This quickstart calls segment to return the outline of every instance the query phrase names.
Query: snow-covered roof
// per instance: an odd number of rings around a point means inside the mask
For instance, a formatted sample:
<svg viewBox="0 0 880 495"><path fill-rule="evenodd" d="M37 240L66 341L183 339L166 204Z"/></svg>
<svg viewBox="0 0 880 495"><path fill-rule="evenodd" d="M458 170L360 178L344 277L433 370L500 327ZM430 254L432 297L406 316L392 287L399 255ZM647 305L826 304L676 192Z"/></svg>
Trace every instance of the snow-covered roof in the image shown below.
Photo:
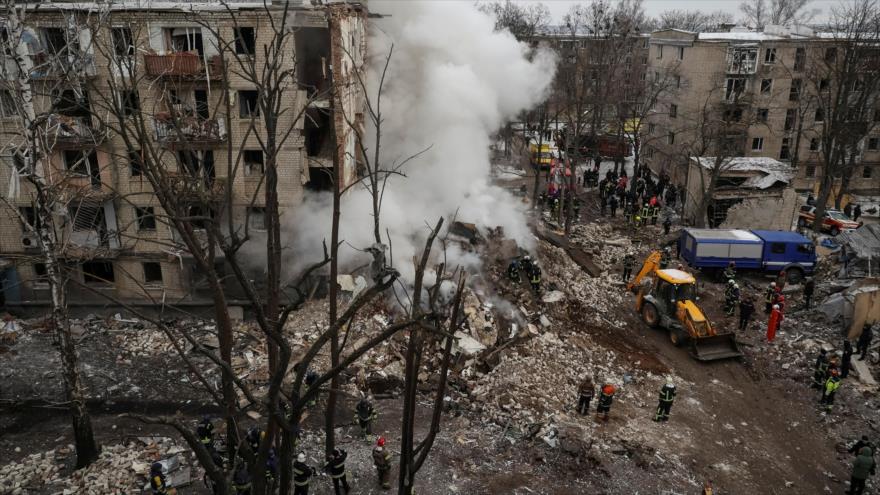
<svg viewBox="0 0 880 495"><path fill-rule="evenodd" d="M788 164L769 157L733 157L724 159L721 166L722 174L732 172L755 172L753 176L749 178L739 187L759 189L766 189L779 182L789 184L794 177L795 173ZM712 169L715 165L716 157L694 157L705 169Z"/></svg>
<svg viewBox="0 0 880 495"><path fill-rule="evenodd" d="M761 32L703 32L698 34L698 40L721 41L768 41L783 40L787 38L781 36L769 34Z"/></svg>

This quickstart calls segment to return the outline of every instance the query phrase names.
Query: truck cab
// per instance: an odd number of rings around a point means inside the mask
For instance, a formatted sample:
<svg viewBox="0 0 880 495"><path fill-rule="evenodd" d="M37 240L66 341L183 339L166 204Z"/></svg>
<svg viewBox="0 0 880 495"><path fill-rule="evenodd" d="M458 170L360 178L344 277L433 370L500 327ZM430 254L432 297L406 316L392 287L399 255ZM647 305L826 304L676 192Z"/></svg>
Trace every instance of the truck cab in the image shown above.
<svg viewBox="0 0 880 495"><path fill-rule="evenodd" d="M795 232L760 230L751 231L764 241L762 256L764 269L768 271L786 271L789 282L798 283L803 277L805 273L812 273L816 263L816 255L814 245L807 238Z"/></svg>

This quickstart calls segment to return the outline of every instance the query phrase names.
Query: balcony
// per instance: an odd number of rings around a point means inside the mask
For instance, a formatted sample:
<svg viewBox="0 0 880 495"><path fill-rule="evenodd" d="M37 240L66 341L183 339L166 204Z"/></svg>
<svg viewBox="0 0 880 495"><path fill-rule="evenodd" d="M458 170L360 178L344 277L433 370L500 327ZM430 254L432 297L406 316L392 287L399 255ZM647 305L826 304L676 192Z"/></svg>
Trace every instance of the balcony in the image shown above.
<svg viewBox="0 0 880 495"><path fill-rule="evenodd" d="M219 56L214 56L206 63L197 53L189 52L180 52L163 55L151 54L144 54L144 63L146 75L150 77L161 77L185 80L222 80L223 76L221 60Z"/></svg>
<svg viewBox="0 0 880 495"><path fill-rule="evenodd" d="M199 176L192 175L184 172L169 172L167 174L169 188L177 198L191 200L195 200L208 203L216 202L222 199L226 191L227 178L222 178Z"/></svg>
<svg viewBox="0 0 880 495"><path fill-rule="evenodd" d="M214 146L225 142L227 136L225 126L225 121L221 119L213 119L205 118L195 115L188 115L173 117L168 113L156 114L155 123L156 139L159 143L174 149L189 148L201 148Z"/></svg>
<svg viewBox="0 0 880 495"><path fill-rule="evenodd" d="M93 126L91 117L77 117L54 114L48 118L46 125L46 132L53 141L54 148L63 149L71 149L95 147L103 142L107 136L107 132L104 128Z"/></svg>
<svg viewBox="0 0 880 495"><path fill-rule="evenodd" d="M93 55L87 53L81 52L74 56L70 56L66 54L57 55L46 52L40 52L32 55L32 60L33 66L30 73L32 79L60 79L80 77L94 77L97 73Z"/></svg>

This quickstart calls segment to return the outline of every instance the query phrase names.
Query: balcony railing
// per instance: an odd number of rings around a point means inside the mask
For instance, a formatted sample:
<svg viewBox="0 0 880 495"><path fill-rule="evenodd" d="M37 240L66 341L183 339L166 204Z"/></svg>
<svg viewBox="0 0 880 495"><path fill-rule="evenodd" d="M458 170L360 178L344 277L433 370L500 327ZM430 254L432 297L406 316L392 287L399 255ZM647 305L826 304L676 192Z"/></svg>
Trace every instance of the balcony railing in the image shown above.
<svg viewBox="0 0 880 495"><path fill-rule="evenodd" d="M198 80L217 80L223 78L221 61L219 56L214 56L206 63L198 54L191 52L181 52L162 55L144 54L144 62L146 74L151 77L163 77Z"/></svg>
<svg viewBox="0 0 880 495"><path fill-rule="evenodd" d="M173 146L178 145L199 145L208 146L225 142L226 136L225 121L220 119L206 119L194 115L173 117L157 115L155 123L156 139L160 143Z"/></svg>
<svg viewBox="0 0 880 495"><path fill-rule="evenodd" d="M209 177L202 175L194 175L183 172L169 172L167 174L169 187L176 197L186 199L197 199L203 201L211 202L221 199L225 193L227 183L225 178Z"/></svg>
<svg viewBox="0 0 880 495"><path fill-rule="evenodd" d="M91 118L87 117L76 117L54 114L47 121L47 131L54 139L54 144L59 147L64 148L73 148L94 146L103 142L107 134L105 129L92 124Z"/></svg>

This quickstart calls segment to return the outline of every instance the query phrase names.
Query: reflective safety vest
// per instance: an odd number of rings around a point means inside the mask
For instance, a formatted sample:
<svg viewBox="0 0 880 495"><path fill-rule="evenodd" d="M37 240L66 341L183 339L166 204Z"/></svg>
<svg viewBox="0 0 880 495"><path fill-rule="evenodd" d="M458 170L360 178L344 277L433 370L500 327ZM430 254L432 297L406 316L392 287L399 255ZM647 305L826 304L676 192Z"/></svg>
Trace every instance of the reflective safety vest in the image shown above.
<svg viewBox="0 0 880 495"><path fill-rule="evenodd" d="M305 486L309 484L313 472L312 468L304 463L296 462L293 463L294 484L298 486Z"/></svg>
<svg viewBox="0 0 880 495"><path fill-rule="evenodd" d="M664 385L661 389L659 395L659 400L662 402L673 402L676 394L675 388Z"/></svg>
<svg viewBox="0 0 880 495"><path fill-rule="evenodd" d="M347 453L344 451L342 451L339 457L335 457L331 458L327 465L327 470L329 471L331 478L342 478L345 474L345 462L347 458Z"/></svg>
<svg viewBox="0 0 880 495"><path fill-rule="evenodd" d="M833 376L826 381L825 386L825 391L826 395L834 394L840 386L840 378Z"/></svg>
<svg viewBox="0 0 880 495"><path fill-rule="evenodd" d="M153 495L163 495L167 494L167 489L165 479L163 475L159 474L151 477L151 488Z"/></svg>

